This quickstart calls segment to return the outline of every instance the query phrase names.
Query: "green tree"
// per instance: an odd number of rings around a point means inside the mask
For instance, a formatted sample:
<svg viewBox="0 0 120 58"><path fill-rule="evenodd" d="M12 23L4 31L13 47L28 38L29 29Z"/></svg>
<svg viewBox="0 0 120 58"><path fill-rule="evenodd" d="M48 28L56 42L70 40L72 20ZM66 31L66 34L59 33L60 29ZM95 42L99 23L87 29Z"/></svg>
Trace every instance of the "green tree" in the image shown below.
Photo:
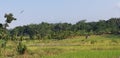
<svg viewBox="0 0 120 58"><path fill-rule="evenodd" d="M6 22L4 25L5 30L7 26L8 27L10 26L8 24L12 22L14 20L16 20L16 18L14 18L12 13L8 13L10 14L5 14L4 18L6 18L5 22Z"/></svg>

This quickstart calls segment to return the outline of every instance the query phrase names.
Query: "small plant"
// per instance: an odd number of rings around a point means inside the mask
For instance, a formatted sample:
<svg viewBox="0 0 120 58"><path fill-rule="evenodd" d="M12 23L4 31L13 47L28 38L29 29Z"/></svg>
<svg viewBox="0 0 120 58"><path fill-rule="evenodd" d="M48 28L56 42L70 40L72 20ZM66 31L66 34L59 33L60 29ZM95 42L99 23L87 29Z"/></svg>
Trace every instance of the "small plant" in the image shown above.
<svg viewBox="0 0 120 58"><path fill-rule="evenodd" d="M97 41L93 40L89 43L93 44Z"/></svg>
<svg viewBox="0 0 120 58"><path fill-rule="evenodd" d="M17 47L17 52L20 54L25 54L26 49L27 51L26 45L25 45L20 42Z"/></svg>
<svg viewBox="0 0 120 58"><path fill-rule="evenodd" d="M1 48L5 48L6 46L7 41L3 40L2 40L1 44Z"/></svg>

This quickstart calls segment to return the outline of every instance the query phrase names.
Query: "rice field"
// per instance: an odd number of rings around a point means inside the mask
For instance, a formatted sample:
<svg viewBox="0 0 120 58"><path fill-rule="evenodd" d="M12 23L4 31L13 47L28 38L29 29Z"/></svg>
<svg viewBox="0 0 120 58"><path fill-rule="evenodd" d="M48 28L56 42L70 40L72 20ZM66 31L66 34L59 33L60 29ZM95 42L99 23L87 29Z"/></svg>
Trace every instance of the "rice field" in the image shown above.
<svg viewBox="0 0 120 58"><path fill-rule="evenodd" d="M120 50L81 50L79 51L71 52L63 54L53 56L49 57L45 57L48 58L120 58Z"/></svg>
<svg viewBox="0 0 120 58"><path fill-rule="evenodd" d="M90 36L87 40L85 37L86 36L78 36L69 38L62 40L48 40L50 39L42 40L24 40L21 42L27 46L27 50L25 54L23 55L19 55L16 51L15 46L16 48L16 43L12 41L8 41L5 49L1 48L0 49L0 58L2 57L3 58L9 58L7 57L16 58L120 58L120 35L98 35L100 36L96 35L94 35Z"/></svg>

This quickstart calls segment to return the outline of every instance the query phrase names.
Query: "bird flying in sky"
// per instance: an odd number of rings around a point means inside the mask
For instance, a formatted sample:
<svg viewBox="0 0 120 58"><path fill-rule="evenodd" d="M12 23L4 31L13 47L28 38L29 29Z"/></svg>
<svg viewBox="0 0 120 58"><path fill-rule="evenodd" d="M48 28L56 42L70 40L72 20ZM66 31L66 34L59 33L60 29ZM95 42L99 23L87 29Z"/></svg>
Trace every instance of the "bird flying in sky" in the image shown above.
<svg viewBox="0 0 120 58"><path fill-rule="evenodd" d="M19 12L21 13L19 14L21 14L25 11L23 10Z"/></svg>

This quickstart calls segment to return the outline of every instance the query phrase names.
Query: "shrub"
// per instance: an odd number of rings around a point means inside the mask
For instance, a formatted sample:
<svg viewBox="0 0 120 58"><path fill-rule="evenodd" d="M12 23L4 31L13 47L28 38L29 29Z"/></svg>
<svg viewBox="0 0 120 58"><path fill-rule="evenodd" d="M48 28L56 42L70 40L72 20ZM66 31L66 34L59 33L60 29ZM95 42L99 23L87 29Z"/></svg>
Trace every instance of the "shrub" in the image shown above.
<svg viewBox="0 0 120 58"><path fill-rule="evenodd" d="M1 40L1 48L5 48L6 46L7 41L3 40Z"/></svg>
<svg viewBox="0 0 120 58"><path fill-rule="evenodd" d="M17 47L17 52L20 54L24 54L26 50L27 50L26 45L22 44L23 43L19 43Z"/></svg>

